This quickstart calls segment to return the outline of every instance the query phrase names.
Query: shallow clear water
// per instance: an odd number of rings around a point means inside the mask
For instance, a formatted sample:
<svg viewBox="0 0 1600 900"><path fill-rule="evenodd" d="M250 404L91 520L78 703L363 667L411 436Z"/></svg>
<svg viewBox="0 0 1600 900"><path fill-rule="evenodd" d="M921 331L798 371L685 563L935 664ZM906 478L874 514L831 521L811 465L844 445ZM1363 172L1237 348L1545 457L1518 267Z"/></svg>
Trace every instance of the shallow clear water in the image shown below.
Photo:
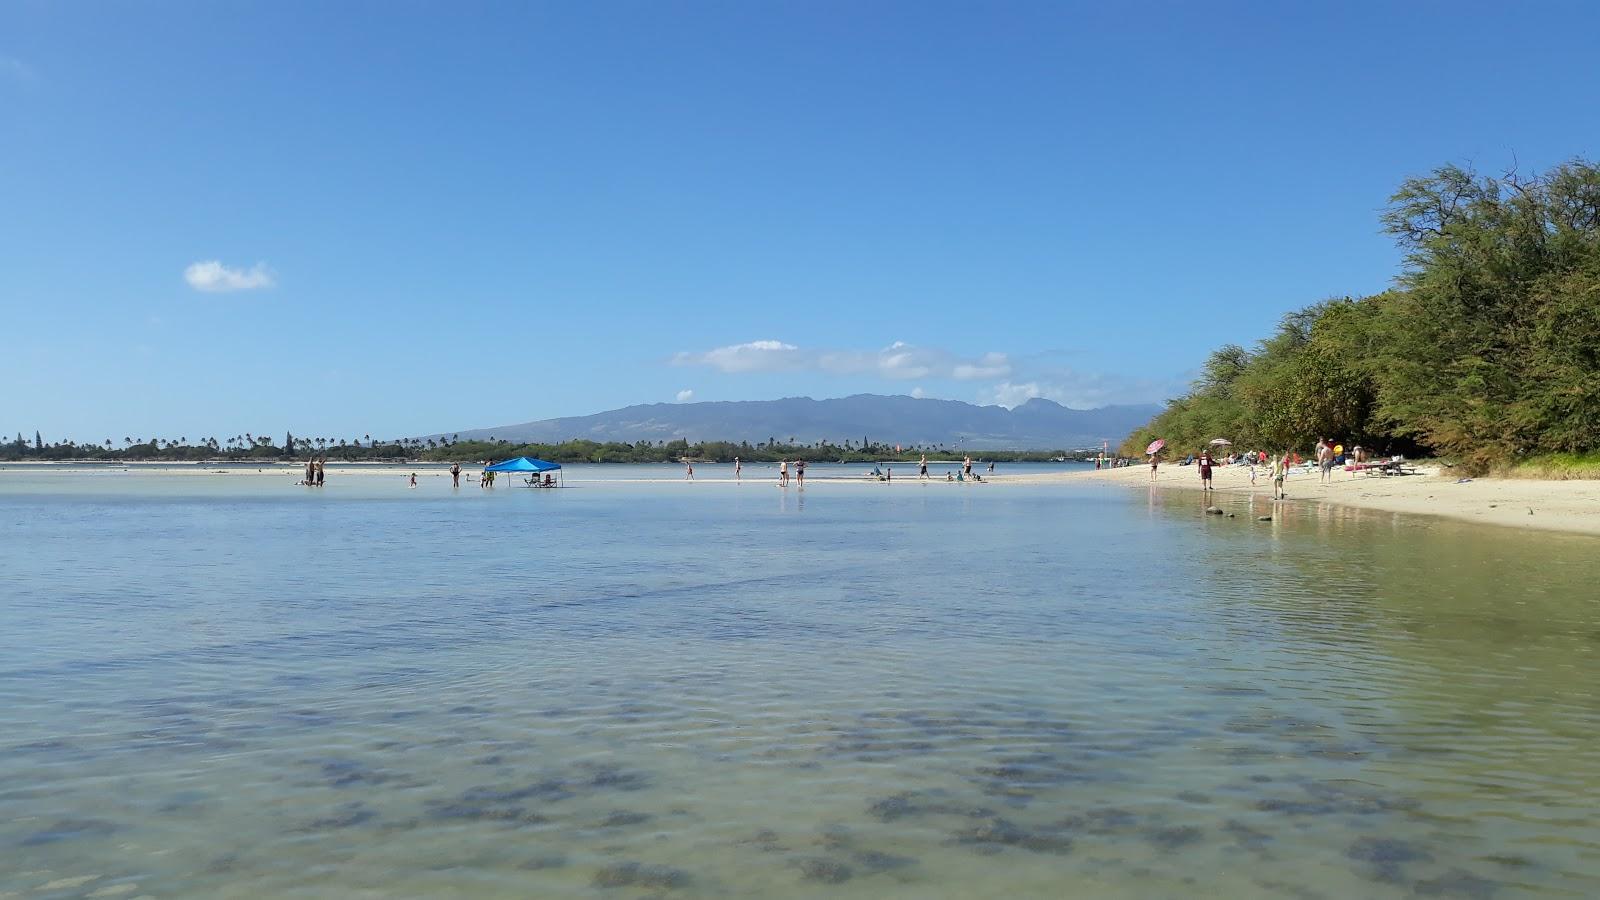
<svg viewBox="0 0 1600 900"><path fill-rule="evenodd" d="M1503 532L1432 520L1292 504L1267 524L1241 499L1234 518L1204 517L1199 496L1090 485L816 485L802 493L768 485L608 483L579 477L568 491L451 489L436 474L411 491L391 478L352 475L315 492L275 478L4 471L0 486L0 892L68 896L839 896L1360 897L1600 895L1600 606L1593 539Z"/></svg>

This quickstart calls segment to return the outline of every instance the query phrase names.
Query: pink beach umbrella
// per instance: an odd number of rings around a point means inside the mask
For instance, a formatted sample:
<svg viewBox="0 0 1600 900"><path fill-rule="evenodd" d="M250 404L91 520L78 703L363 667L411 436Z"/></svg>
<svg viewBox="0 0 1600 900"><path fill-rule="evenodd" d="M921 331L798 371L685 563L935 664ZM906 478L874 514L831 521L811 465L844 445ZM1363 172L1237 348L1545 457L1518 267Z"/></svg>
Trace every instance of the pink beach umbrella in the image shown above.
<svg viewBox="0 0 1600 900"><path fill-rule="evenodd" d="M1152 455L1163 449L1166 445L1165 439L1157 439L1149 444L1146 450L1146 455Z"/></svg>

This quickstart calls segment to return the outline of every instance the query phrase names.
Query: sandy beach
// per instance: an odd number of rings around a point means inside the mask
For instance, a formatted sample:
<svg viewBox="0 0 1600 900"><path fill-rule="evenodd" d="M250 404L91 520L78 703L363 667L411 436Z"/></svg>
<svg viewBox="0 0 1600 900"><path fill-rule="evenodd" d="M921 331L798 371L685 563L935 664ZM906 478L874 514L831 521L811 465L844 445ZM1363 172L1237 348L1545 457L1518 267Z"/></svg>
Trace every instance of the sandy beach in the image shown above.
<svg viewBox="0 0 1600 900"><path fill-rule="evenodd" d="M1600 535L1600 481L1559 481L1477 478L1464 481L1451 470L1424 464L1418 475L1379 477L1334 470L1332 482L1322 485L1319 474L1310 469L1294 469L1285 482L1289 505L1317 502L1398 513L1435 515L1460 520L1522 529L1557 531ZM1218 506L1246 497L1271 503L1271 479L1265 467L1258 467L1256 483L1252 486L1248 466L1214 467L1213 480ZM1148 465L1137 465L1126 468L1047 476L1050 480L1095 480L1140 488L1150 487ZM1161 465L1155 485L1162 490L1202 490L1196 466Z"/></svg>

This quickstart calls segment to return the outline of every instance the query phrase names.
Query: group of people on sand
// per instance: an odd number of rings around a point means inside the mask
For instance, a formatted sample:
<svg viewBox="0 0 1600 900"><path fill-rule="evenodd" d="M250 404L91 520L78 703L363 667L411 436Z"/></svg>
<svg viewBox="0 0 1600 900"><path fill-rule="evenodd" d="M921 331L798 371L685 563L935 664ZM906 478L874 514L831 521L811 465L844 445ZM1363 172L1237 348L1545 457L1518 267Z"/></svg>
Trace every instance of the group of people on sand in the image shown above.
<svg viewBox="0 0 1600 900"><path fill-rule="evenodd" d="M307 460L305 466L303 479L299 484L307 486L324 486L325 480L325 459L321 458Z"/></svg>
<svg viewBox="0 0 1600 900"><path fill-rule="evenodd" d="M1263 451L1248 451L1241 454L1230 452L1220 460L1213 456L1209 447L1203 447L1193 456L1183 461L1187 465L1191 460L1196 466L1204 491L1215 490L1213 483L1213 468L1218 465L1244 464L1249 466L1250 483L1253 487L1257 481L1257 466L1263 467L1271 474L1274 501L1288 498L1283 486L1290 469L1301 464L1302 460L1299 454L1287 449L1275 454L1269 454ZM1348 456L1343 453L1343 447L1324 437L1318 441L1314 449L1314 459L1323 484L1332 483L1332 469L1349 461L1360 464L1366 461L1366 452L1359 446L1353 448ZM1160 458L1159 451L1149 455L1150 479L1153 483L1157 478Z"/></svg>

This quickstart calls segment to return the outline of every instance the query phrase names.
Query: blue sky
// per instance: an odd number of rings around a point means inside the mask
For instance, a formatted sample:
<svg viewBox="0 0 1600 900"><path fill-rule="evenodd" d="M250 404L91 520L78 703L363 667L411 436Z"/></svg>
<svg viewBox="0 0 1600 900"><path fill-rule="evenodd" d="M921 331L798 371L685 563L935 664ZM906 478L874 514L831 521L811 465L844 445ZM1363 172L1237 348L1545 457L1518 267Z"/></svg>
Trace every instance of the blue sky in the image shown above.
<svg viewBox="0 0 1600 900"><path fill-rule="evenodd" d="M1166 398L1216 345L1263 337L1284 311L1326 297L1384 289L1399 261L1376 216L1399 180L1449 161L1530 169L1600 152L1599 4L801 3L215 3L77 4L16 0L0 7L0 314L8 357L0 430L80 438L277 433L405 435L583 413L639 402L896 392L1010 405L1035 394L1079 406Z"/></svg>

